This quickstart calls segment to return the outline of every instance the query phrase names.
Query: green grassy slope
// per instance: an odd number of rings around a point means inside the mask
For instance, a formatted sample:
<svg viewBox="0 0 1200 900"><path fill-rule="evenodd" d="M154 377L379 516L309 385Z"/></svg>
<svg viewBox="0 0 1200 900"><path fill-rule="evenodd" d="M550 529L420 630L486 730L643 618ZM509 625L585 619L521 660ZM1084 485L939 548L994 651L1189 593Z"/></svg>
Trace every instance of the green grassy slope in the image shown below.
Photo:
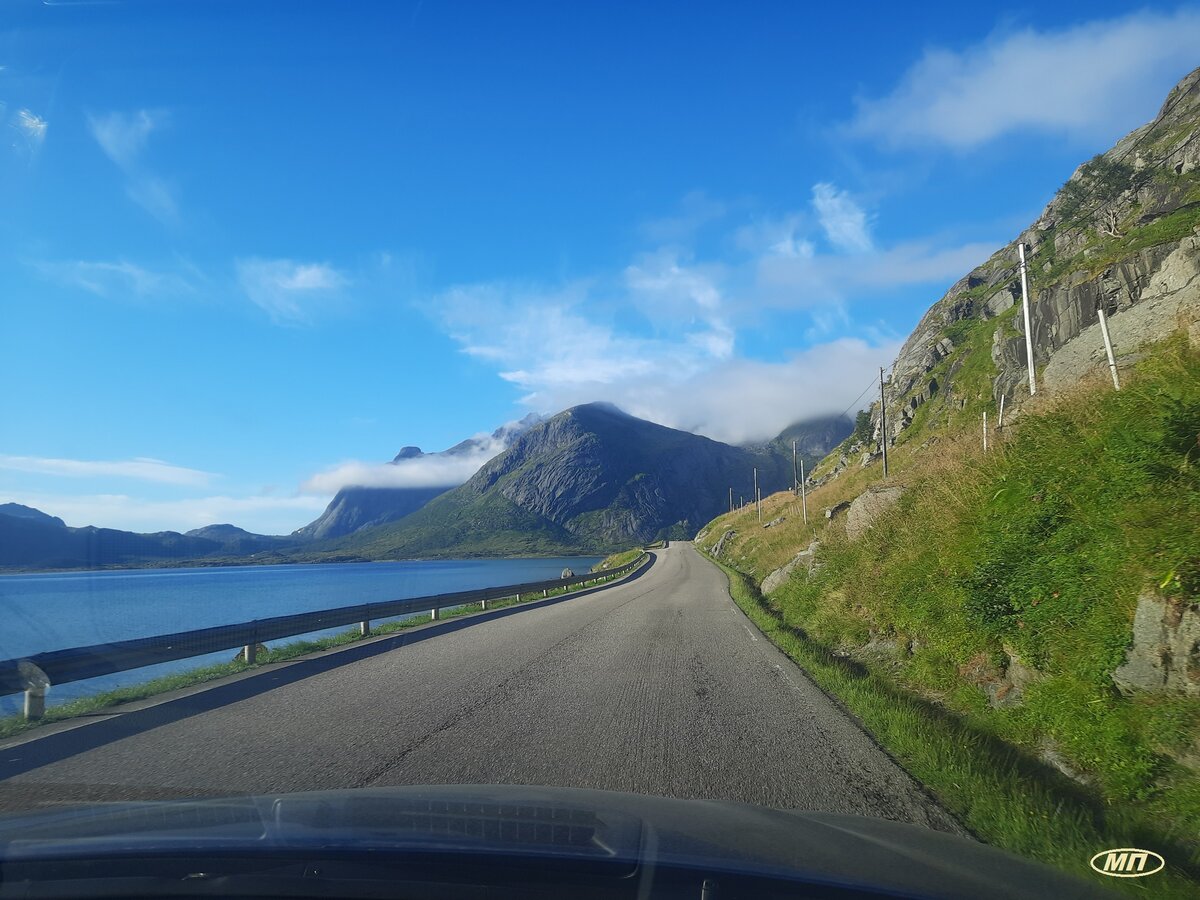
<svg viewBox="0 0 1200 900"><path fill-rule="evenodd" d="M981 741L996 741L1030 757L1056 760L1084 783L1071 787L1096 834L1138 835L1151 846L1170 848L1169 863L1200 868L1200 696L1120 694L1110 679L1130 641L1138 593L1154 590L1179 609L1200 601L1200 351L1180 336L1149 351L1118 394L1102 379L1081 385L1074 393L1030 404L1020 422L995 438L986 456L973 423L938 422L941 440L922 449L910 440L897 447L892 482L908 487L902 499L856 542L847 538L842 518L827 523L819 510L855 495L881 476L878 465L845 473L810 496L811 526L804 526L791 494L772 497L764 516L788 515L787 522L764 532L747 513L720 517L703 531L701 545L711 548L727 529L737 530L721 557L756 582L819 536L819 572L799 571L765 602L764 611L832 656L853 657L889 690L950 714ZM1057 823L1015 822L1013 809L967 778L944 780L928 765L921 776L986 839L1032 855L1054 856ZM1016 691L1004 676L1013 657L1029 670L1030 680ZM904 760L905 730L879 737ZM1057 777L1043 768L1047 786Z"/></svg>

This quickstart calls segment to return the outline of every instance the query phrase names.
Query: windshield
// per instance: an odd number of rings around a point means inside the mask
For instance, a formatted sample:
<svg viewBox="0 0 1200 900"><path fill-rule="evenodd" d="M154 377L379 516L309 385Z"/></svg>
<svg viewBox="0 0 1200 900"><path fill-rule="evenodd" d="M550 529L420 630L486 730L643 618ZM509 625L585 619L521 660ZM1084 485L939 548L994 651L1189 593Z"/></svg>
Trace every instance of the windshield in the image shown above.
<svg viewBox="0 0 1200 900"><path fill-rule="evenodd" d="M0 823L64 807L441 785L589 789L907 824L1047 865L1095 888L1191 896L1200 877L1200 9L1177 4L930 7L510 4L21 0L0 10L0 379ZM936 843L925 858L952 866L954 845ZM620 817L622 841L646 834Z"/></svg>

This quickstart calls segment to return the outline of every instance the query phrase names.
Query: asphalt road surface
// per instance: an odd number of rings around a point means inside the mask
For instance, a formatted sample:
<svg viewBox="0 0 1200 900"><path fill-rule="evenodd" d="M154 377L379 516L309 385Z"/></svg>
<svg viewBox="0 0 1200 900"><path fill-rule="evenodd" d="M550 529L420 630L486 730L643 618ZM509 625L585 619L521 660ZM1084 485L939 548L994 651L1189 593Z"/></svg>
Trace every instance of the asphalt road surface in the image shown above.
<svg viewBox="0 0 1200 900"><path fill-rule="evenodd" d="M185 797L427 783L504 783L586 787L686 798L732 799L767 806L876 816L958 832L958 826L891 758L758 632L729 597L726 577L687 543L675 542L642 574L616 586L530 607L503 609L474 620L451 620L285 666L263 669L250 677L0 749L0 809L66 801Z"/></svg>

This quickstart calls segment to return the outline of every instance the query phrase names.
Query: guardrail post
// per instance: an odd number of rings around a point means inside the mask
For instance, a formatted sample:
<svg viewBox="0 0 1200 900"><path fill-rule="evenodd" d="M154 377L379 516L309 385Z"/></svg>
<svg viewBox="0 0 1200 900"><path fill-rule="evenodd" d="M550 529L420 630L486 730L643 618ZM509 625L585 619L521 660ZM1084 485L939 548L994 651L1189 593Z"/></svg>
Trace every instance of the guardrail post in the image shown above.
<svg viewBox="0 0 1200 900"><path fill-rule="evenodd" d="M45 714L45 705L46 685L31 685L25 690L24 699L24 718L28 721L40 720Z"/></svg>
<svg viewBox="0 0 1200 900"><path fill-rule="evenodd" d="M364 620L359 623L360 636L368 636L370 633L370 620Z"/></svg>
<svg viewBox="0 0 1200 900"><path fill-rule="evenodd" d="M257 642L253 642L243 647L243 661L248 665L252 665L256 662L257 650Z"/></svg>
<svg viewBox="0 0 1200 900"><path fill-rule="evenodd" d="M438 607L431 610L431 621L435 621L440 619L439 611Z"/></svg>
<svg viewBox="0 0 1200 900"><path fill-rule="evenodd" d="M481 602L481 609L486 611L488 608L488 600L484 598Z"/></svg>
<svg viewBox="0 0 1200 900"><path fill-rule="evenodd" d="M25 688L24 705L24 718L31 721L42 719L45 709L45 697L50 684L50 679L42 669L30 660L23 659L18 662L18 674Z"/></svg>

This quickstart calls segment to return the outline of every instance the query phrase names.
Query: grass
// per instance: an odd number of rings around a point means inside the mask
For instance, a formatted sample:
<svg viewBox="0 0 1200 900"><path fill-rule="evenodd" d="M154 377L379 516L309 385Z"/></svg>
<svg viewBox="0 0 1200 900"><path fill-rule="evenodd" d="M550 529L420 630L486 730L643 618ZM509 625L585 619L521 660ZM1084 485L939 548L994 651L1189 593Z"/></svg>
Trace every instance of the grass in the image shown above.
<svg viewBox="0 0 1200 900"><path fill-rule="evenodd" d="M758 610L780 634L804 635L802 665L815 654L841 672L834 653L856 656L871 677L829 676L823 684L853 707L872 731L981 836L1004 847L1054 861L1116 836L1137 834L1176 865L1200 866L1200 698L1174 695L1121 696L1110 677L1124 657L1139 592L1153 589L1177 606L1200 602L1200 354L1180 336L1149 351L1116 394L1099 378L1068 395L1036 397L1016 426L996 436L987 456L981 450L975 414L955 421L953 409L944 409L926 447L902 444L892 453L893 483L907 485L905 496L858 541L849 541L840 522L826 522L819 510L855 496L880 479L879 465L850 470L810 494L810 525L803 525L790 494L767 498L764 518L787 514L787 521L765 532L750 511L727 515L709 525L702 543L710 548L728 528L738 531L721 556L747 579L746 591L818 536L823 568L811 576L799 571ZM997 765L996 754L1033 759L1050 746L1088 783L1070 788L1080 799L1073 808L1092 811L1065 855L1044 849L1065 839L1057 824L1021 819L1025 798L1005 775L992 786L959 770L969 762L946 755L947 776L915 738L862 698L860 711L842 690L911 699L912 729L933 729L927 720L949 721L971 757L987 738L984 767ZM1011 654L1038 671L1019 704L993 709L983 688L998 683ZM896 650L868 655L863 646L873 641Z"/></svg>
<svg viewBox="0 0 1200 900"><path fill-rule="evenodd" d="M598 564L592 568L593 573L611 569L618 568L637 559L644 552L639 548L635 548L610 555Z"/></svg>
<svg viewBox="0 0 1200 900"><path fill-rule="evenodd" d="M885 748L974 834L988 843L1043 862L1093 881L1100 878L1089 869L1087 862L1097 851L1111 847L1136 846L1156 848L1168 858L1169 869L1145 881L1122 879L1104 885L1149 898L1195 898L1200 882L1187 874L1179 862L1188 857L1188 849L1165 835L1152 818L1107 808L1074 784L966 719L905 690L860 663L844 658L810 637L803 629L789 623L763 599L749 576L715 560L728 575L732 597L764 634L807 671L817 684L844 704Z"/></svg>
<svg viewBox="0 0 1200 900"><path fill-rule="evenodd" d="M228 662L167 675L138 684L100 693L48 708L43 718L37 721L26 721L21 714L0 718L0 741L42 726L84 716L99 714L121 704L137 701L234 675L250 670L295 659L311 653L325 651L366 639L428 624L432 619L426 614L372 625L369 636L363 636L355 629L320 638L295 641L259 653L255 664L250 665L238 658ZM545 599L540 592L488 601L488 609L493 610ZM633 550L611 556L600 565L607 569L616 568L638 558L642 551ZM439 619L444 620L478 613L481 609L473 604L440 610ZM549 591L545 596L551 598L582 590L583 584ZM609 561L620 559L609 566Z"/></svg>

